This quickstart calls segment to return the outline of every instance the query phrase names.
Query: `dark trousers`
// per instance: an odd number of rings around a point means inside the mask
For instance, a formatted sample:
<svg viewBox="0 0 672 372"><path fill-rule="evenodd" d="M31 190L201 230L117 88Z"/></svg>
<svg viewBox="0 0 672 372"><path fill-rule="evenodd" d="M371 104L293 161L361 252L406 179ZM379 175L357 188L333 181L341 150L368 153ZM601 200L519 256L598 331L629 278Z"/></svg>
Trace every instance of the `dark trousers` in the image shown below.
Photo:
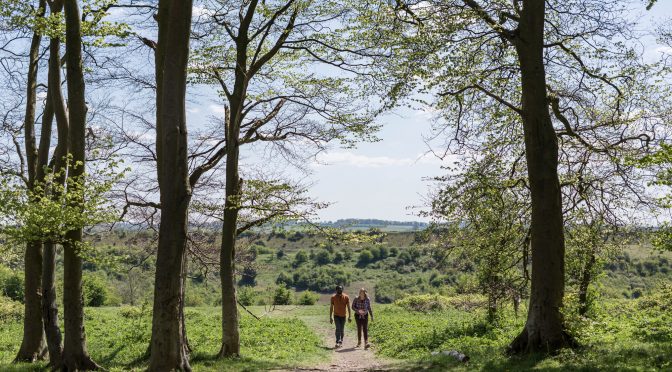
<svg viewBox="0 0 672 372"><path fill-rule="evenodd" d="M334 316L334 320L336 327L335 335L336 337L336 343L342 343L344 335L344 330L346 319L346 317L336 316Z"/></svg>
<svg viewBox="0 0 672 372"><path fill-rule="evenodd" d="M366 343L368 342L368 315L367 315L362 318L361 319L358 315L356 318L357 329L358 335L358 343L361 343L362 338L362 334L363 332L365 344Z"/></svg>

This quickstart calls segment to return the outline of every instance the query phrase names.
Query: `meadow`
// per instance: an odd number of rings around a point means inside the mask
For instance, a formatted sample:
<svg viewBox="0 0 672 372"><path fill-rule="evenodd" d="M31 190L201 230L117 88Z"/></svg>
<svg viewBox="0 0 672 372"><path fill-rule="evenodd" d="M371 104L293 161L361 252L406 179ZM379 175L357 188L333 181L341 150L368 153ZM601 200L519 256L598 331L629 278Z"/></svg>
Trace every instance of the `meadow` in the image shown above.
<svg viewBox="0 0 672 372"><path fill-rule="evenodd" d="M670 257L641 244L628 246L613 260L605 264L597 282L593 287L590 311L586 316L577 316L575 287L568 286L564 311L567 324L580 347L549 356L507 357L505 348L523 327L527 305L524 299L516 315L510 302L503 303L495 322L487 320L485 300L474 285L474 273L462 266L438 265L426 237L417 232L388 232L378 243L346 244L326 242L316 235L289 233L247 236L238 289L241 319L241 359L216 360L221 337L221 310L218 306L219 288L217 276L196 265L191 266L186 295L186 315L187 335L192 352L191 364L195 371L243 371L310 369L327 367L334 358L332 332L328 320L328 300L333 284L346 283L346 291L353 296L359 287L367 287L374 302L375 322L371 324L373 351L367 358L374 358L387 370L537 370L560 371L620 370L639 371L672 370L672 297ZM109 233L99 239L85 268L86 331L89 350L94 359L110 371L143 370L147 367L147 352L151 329L151 278L154 268L153 260L142 254L143 233L121 232ZM0 370L43 370L45 365L12 364L21 334L22 304L20 260L5 260L0 270L0 282L4 296L0 302ZM455 350L470 356L470 361L464 364L440 352ZM355 337L354 324L348 324L348 337Z"/></svg>

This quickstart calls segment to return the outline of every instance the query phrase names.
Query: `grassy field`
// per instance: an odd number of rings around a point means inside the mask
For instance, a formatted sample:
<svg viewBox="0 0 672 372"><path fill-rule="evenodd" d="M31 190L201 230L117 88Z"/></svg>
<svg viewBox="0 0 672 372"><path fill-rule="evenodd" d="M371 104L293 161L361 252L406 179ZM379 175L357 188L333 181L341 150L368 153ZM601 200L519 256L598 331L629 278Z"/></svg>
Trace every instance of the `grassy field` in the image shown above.
<svg viewBox="0 0 672 372"><path fill-rule="evenodd" d="M321 338L301 320L293 316L264 317L260 321L243 312L241 322L241 358L233 360L218 360L214 358L220 347L221 331L221 309L213 307L186 309L186 319L189 341L193 350L191 364L195 371L250 371L310 365L326 360L328 353ZM86 308L86 327L89 350L94 360L110 371L144 370L146 366L146 352L150 336L151 318L149 313L139 308L122 307L118 308ZM0 324L0 370L40 370L44 365L10 364L18 349L21 332L21 322L15 320ZM251 310L263 314L263 308L255 308Z"/></svg>
<svg viewBox="0 0 672 372"><path fill-rule="evenodd" d="M431 312L420 312L394 305L376 305L376 320L370 330L375 352L382 358L397 360L386 367L397 370L492 370L589 371L672 371L672 316L660 311L661 300L655 296L634 301L612 300L605 302L592 319L567 317L571 330L581 347L548 357L534 355L523 358L507 358L504 353L506 346L524 325L524 314L515 317L510 309L505 311L497 324L487 324L484 311L474 308L447 308ZM307 306L280 306L269 312L262 306L249 308L263 320L257 320L243 312L241 324L241 360L217 360L213 358L219 348L220 310L214 307L188 308L186 314L189 339L193 349L192 366L195 371L250 371L276 369L308 368L324 364L330 357L331 328L327 321L328 307L321 305ZM94 359L111 371L142 370L146 367L145 353L149 339L150 315L141 308L122 307L118 308L86 308L89 349ZM40 370L44 365L10 365L17 350L21 329L21 321L14 319L0 324L0 370ZM431 352L456 350L468 355L472 359L465 364L446 356L433 356ZM347 328L347 337L356 337L352 322Z"/></svg>
<svg viewBox="0 0 672 372"><path fill-rule="evenodd" d="M508 311L496 326L487 324L484 312L480 310L468 311L448 310L431 313L411 313L396 306L383 308L379 311L378 320L372 327L373 340L380 354L408 360L405 369L452 370L511 371L526 370L555 371L672 371L672 326L660 324L659 316L655 314L646 314L634 303L622 300L607 302L594 319L575 320L571 322L573 334L581 346L577 349L563 351L557 355L546 357L534 355L527 357L507 357L505 353L506 345L518 334L524 323L524 316L515 317ZM468 363L461 363L448 356L432 356L431 351L457 350L472 358ZM667 317L666 322L672 321L672 317Z"/></svg>

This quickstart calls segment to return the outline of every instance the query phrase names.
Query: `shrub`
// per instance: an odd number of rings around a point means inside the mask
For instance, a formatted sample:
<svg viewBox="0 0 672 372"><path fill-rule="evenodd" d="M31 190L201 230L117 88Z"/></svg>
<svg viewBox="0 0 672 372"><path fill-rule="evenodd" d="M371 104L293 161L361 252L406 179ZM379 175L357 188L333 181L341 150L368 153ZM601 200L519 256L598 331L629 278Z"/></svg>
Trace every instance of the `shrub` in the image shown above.
<svg viewBox="0 0 672 372"><path fill-rule="evenodd" d="M280 249L276 252L276 258L278 259L282 259L285 255L285 254L284 250Z"/></svg>
<svg viewBox="0 0 672 372"><path fill-rule="evenodd" d="M0 296L0 324L8 322L20 321L23 316L23 306L18 302L14 301L7 297Z"/></svg>
<svg viewBox="0 0 672 372"><path fill-rule="evenodd" d="M84 298L84 305L91 307L99 307L105 305L109 295L109 291L105 282L100 276L88 274L85 274L82 279L82 287Z"/></svg>
<svg viewBox="0 0 672 372"><path fill-rule="evenodd" d="M307 289L319 292L325 292L333 290L336 285L348 285L350 276L342 267L330 265L318 267L304 267L296 271L293 276L293 283L296 288L301 289Z"/></svg>
<svg viewBox="0 0 672 372"><path fill-rule="evenodd" d="M360 267L365 267L370 263L373 261L374 257L371 251L367 249L360 252L358 259L357 265Z"/></svg>
<svg viewBox="0 0 672 372"><path fill-rule="evenodd" d="M293 265L295 267L297 267L307 262L309 258L307 253L303 250L299 250L296 254L294 258Z"/></svg>
<svg viewBox="0 0 672 372"><path fill-rule="evenodd" d="M339 251L334 254L333 261L336 264L342 263L345 259L345 258L342 252Z"/></svg>
<svg viewBox="0 0 672 372"><path fill-rule="evenodd" d="M320 266L324 265L329 264L332 260L331 254L326 250L322 250L316 254L314 258L315 263Z"/></svg>
<svg viewBox="0 0 672 372"><path fill-rule="evenodd" d="M256 286L256 282L257 272L256 268L248 265L249 266L245 266L242 272L239 282L238 281L239 286Z"/></svg>
<svg viewBox="0 0 672 372"><path fill-rule="evenodd" d="M24 284L23 273L13 273L7 277L2 285L2 294L12 300L17 301L23 303L24 299Z"/></svg>
<svg viewBox="0 0 672 372"><path fill-rule="evenodd" d="M246 306L250 306L254 305L256 298L256 293L252 288L246 287L242 287L238 290L237 294L237 298L241 305Z"/></svg>
<svg viewBox="0 0 672 372"><path fill-rule="evenodd" d="M276 279L276 284L281 285L288 287L292 286L294 284L293 281L292 277L288 274L284 272L281 272Z"/></svg>
<svg viewBox="0 0 672 372"><path fill-rule="evenodd" d="M425 294L423 295L412 295L396 301L395 304L401 307L411 311L425 312L440 311L445 310L450 307L450 299L441 295L433 294Z"/></svg>
<svg viewBox="0 0 672 372"><path fill-rule="evenodd" d="M296 303L300 305L314 305L319 299L319 295L310 291L304 291L297 299Z"/></svg>
<svg viewBox="0 0 672 372"><path fill-rule="evenodd" d="M141 318L144 314L144 312L142 308L135 306L124 306L119 309L119 315L124 318L129 319L134 319Z"/></svg>
<svg viewBox="0 0 672 372"><path fill-rule="evenodd" d="M280 286L275 289L273 297L273 304L276 305L290 305L291 303L291 299L292 295L291 291L287 288L283 286Z"/></svg>

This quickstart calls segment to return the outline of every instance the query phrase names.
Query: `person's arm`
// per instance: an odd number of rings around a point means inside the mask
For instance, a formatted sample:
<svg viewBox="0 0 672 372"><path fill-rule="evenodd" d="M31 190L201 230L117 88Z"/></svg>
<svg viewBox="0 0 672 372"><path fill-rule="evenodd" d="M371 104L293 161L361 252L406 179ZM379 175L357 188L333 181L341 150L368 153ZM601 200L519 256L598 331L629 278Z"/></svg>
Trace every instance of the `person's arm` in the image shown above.
<svg viewBox="0 0 672 372"><path fill-rule="evenodd" d="M350 323L352 319L351 316L351 310L350 306L346 306L348 314L348 320ZM348 304L349 302L349 297L348 299Z"/></svg>
<svg viewBox="0 0 672 372"><path fill-rule="evenodd" d="M371 322L373 322L374 318L374 316L371 305L370 301L368 301L368 311L371 317Z"/></svg>
<svg viewBox="0 0 672 372"><path fill-rule="evenodd" d="M329 315L330 323L333 324L333 313L334 307L333 298L332 298L330 307L330 311Z"/></svg>

